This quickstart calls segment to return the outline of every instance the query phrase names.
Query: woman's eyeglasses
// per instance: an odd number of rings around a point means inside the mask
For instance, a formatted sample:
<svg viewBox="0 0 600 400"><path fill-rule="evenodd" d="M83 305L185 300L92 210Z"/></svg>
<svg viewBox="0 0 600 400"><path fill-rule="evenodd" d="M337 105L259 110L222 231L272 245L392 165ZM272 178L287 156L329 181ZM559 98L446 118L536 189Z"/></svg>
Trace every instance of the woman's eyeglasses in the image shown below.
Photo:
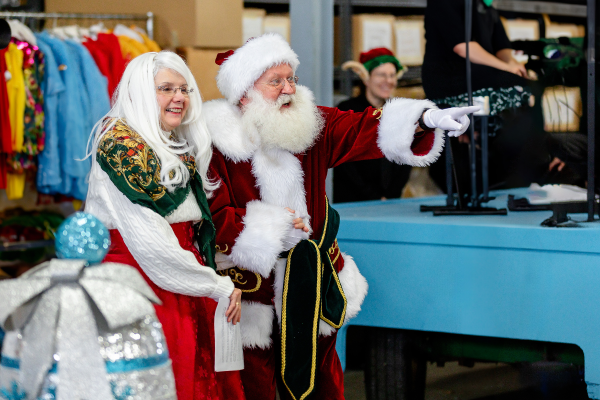
<svg viewBox="0 0 600 400"><path fill-rule="evenodd" d="M157 86L156 89L158 93L168 97L173 97L176 95L177 91L180 91L182 95L186 96L184 97L189 97L190 94L193 93L194 89L186 86L177 87L163 86Z"/></svg>

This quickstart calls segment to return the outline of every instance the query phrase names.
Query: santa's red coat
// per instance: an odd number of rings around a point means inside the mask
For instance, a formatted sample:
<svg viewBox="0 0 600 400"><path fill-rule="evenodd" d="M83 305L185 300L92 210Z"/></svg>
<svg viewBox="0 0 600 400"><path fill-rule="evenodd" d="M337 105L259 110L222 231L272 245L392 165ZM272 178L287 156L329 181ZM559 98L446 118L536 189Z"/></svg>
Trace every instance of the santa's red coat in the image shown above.
<svg viewBox="0 0 600 400"><path fill-rule="evenodd" d="M209 177L220 183L209 202L217 233L217 264L243 292L242 338L245 348L272 349L272 335L273 307L280 318L281 290L286 261L278 256L284 250L282 241L292 223L285 206L310 216L311 238L320 238L326 217L326 178L328 169L346 162L386 157L397 162L414 165L426 165L438 158L443 146L443 132L433 130L415 134L416 122L426 108L436 108L431 102L422 100L394 99L381 109L368 108L364 113L344 112L334 108L319 107L325 122L322 131L312 146L302 153L293 155L285 150L261 148L259 139L243 129L240 110L223 100L206 103L204 110L214 146ZM367 291L367 284L350 256L342 254L335 244L328 253L339 275L347 300L346 321L357 314ZM321 321L320 331L321 337L330 335L336 331ZM334 374L341 374L338 360L335 369ZM330 349L327 357L337 356Z"/></svg>

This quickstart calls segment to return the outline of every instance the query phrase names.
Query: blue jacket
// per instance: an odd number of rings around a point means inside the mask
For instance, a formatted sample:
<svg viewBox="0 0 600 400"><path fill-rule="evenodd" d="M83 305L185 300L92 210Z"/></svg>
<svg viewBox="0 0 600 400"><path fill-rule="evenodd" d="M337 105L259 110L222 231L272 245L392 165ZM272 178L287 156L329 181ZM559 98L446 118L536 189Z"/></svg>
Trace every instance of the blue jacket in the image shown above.
<svg viewBox="0 0 600 400"><path fill-rule="evenodd" d="M42 89L44 96L45 136L45 147L38 157L37 190L41 193L52 193L52 187L61 185L62 181L61 170L59 160L58 106L60 94L65 91L65 86L58 69L58 65L51 49L44 41L44 39L37 34L37 43L39 48L44 54L45 68L45 72L42 84Z"/></svg>

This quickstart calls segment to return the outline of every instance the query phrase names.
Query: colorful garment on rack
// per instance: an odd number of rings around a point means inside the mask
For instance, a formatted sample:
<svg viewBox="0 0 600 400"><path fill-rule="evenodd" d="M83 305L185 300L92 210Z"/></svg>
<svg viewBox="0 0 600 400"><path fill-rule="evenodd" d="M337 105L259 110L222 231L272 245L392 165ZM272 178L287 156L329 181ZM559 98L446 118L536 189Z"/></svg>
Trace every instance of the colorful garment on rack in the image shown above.
<svg viewBox="0 0 600 400"><path fill-rule="evenodd" d="M10 43L5 56L9 76L6 76L7 80L7 90L9 101L9 116L11 127L11 132L12 148L14 152L21 152L23 147L24 125L25 101L26 96L23 69L23 53L15 43ZM25 182L25 176L22 174L18 174L7 172L6 190L7 198L11 200L22 198Z"/></svg>
<svg viewBox="0 0 600 400"><path fill-rule="evenodd" d="M134 58L142 54L149 52L149 49L145 45L134 39L127 36L122 35L117 37L118 38L122 53L124 59L128 62Z"/></svg>
<svg viewBox="0 0 600 400"><path fill-rule="evenodd" d="M46 137L44 150L38 155L37 188L39 193L50 193L52 187L60 187L62 180L59 158L59 147L58 116L59 97L65 90L65 86L59 70L57 62L51 49L44 41L38 39L38 45L40 49L44 54L45 67L45 71L42 82L42 90L44 94L44 104L45 126Z"/></svg>
<svg viewBox="0 0 600 400"><path fill-rule="evenodd" d="M46 32L43 32L37 36L38 41L45 43L51 50L58 65L58 69L65 86L65 91L59 94L58 99L57 123L58 131L59 159L61 180L60 184L46 188L48 194L61 194L81 200L85 199L87 192L87 186L86 177L89 171L89 164L77 160L85 158L87 142L90 133L86 131L86 116L82 102L81 91L86 90L77 74L79 67L76 60L66 44L62 40L53 37Z"/></svg>
<svg viewBox="0 0 600 400"><path fill-rule="evenodd" d="M99 33L95 41L89 38L83 44L89 51L101 72L108 80L108 91L111 99L120 81L125 69L125 61L123 57L117 36L111 33Z"/></svg>
<svg viewBox="0 0 600 400"><path fill-rule="evenodd" d="M0 189L6 189L7 179L7 153L12 153L12 131L10 122L9 107L9 99L7 91L6 80L5 76L7 69L6 59L5 56L7 49L2 49L0 52Z"/></svg>
<svg viewBox="0 0 600 400"><path fill-rule="evenodd" d="M5 54L5 58L8 72L6 76L7 80L6 84L9 102L9 115L11 127L11 138L12 150L18 152L22 150L24 125L25 99L25 85L23 71L23 52L19 49L15 43L10 43Z"/></svg>
<svg viewBox="0 0 600 400"><path fill-rule="evenodd" d="M86 116L86 137L89 137L95 124L110 111L110 101L108 93L108 80L101 72L86 47L79 43L70 40L64 41L73 52L78 62L78 67L84 90L79 91L82 96L87 96L83 100L88 107L89 111Z"/></svg>
<svg viewBox="0 0 600 400"><path fill-rule="evenodd" d="M161 50L160 46L153 40L148 37L145 33L138 30L135 31L142 37L144 41L144 45L148 48L149 51L154 52L160 52Z"/></svg>
<svg viewBox="0 0 600 400"><path fill-rule="evenodd" d="M17 41L13 41L23 53L23 70L25 89L25 98L24 123L23 141L21 151L15 151L11 156L9 160L9 172L16 174L21 174L28 170L34 170L37 168L36 161L36 156L43 150L45 137L44 124L44 113L43 109L44 99L41 84L44 72L44 56L38 47L26 42Z"/></svg>

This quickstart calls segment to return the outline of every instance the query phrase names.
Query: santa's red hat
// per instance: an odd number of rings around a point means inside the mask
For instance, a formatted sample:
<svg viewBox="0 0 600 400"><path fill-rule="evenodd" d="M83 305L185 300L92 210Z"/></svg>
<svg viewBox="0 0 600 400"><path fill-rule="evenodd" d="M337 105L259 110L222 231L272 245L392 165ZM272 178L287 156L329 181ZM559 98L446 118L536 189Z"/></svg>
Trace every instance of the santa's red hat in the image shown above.
<svg viewBox="0 0 600 400"><path fill-rule="evenodd" d="M294 74L299 64L298 56L280 34L268 33L251 39L241 47L233 52L220 53L217 57L216 62L220 67L217 77L217 85L220 91L231 104L236 105L239 101L268 68L282 64L289 64Z"/></svg>

